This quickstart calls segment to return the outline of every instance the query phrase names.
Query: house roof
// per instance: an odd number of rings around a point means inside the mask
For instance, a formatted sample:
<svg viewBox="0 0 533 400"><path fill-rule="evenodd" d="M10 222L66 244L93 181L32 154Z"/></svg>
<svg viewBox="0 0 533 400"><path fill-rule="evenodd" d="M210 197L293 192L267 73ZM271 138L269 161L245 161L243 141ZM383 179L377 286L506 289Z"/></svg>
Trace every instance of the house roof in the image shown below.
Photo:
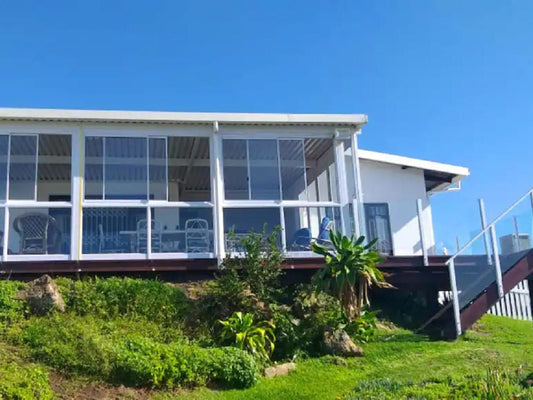
<svg viewBox="0 0 533 400"><path fill-rule="evenodd" d="M447 190L452 185L457 184L464 178L470 175L469 169L465 167L437 162L396 155L359 149L359 156L360 159L385 163L400 166L403 168L415 168L423 170L426 184L426 191L430 193L434 193Z"/></svg>
<svg viewBox="0 0 533 400"><path fill-rule="evenodd" d="M0 120L49 121L94 122L118 122L141 123L181 123L204 124L221 123L251 125L322 125L356 127L360 127L367 123L368 117L363 114L293 114L271 113L220 113L186 112L134 111L88 110L58 109L12 108L0 108Z"/></svg>

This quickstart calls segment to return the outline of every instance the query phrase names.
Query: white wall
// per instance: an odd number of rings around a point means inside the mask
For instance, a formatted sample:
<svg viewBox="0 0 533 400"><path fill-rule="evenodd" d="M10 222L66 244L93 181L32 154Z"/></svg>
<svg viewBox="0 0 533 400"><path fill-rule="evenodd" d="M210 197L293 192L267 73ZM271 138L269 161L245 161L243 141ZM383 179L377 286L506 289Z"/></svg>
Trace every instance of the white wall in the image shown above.
<svg viewBox="0 0 533 400"><path fill-rule="evenodd" d="M424 229L424 237L431 255L435 245L430 202L425 189L423 170L411 168L404 169L400 166L365 160L360 160L362 187L364 203L387 203L389 207L389 213L391 226L394 255L421 255L422 253L418 222L416 200L422 198ZM348 177L349 193L353 192L353 171L347 167ZM347 165L350 166L351 158L347 156Z"/></svg>

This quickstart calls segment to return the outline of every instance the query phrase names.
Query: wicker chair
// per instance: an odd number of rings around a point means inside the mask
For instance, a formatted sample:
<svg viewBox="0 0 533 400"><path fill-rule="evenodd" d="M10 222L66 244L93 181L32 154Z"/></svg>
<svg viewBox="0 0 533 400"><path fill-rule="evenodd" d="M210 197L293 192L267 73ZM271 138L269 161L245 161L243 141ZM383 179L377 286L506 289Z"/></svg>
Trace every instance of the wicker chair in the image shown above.
<svg viewBox="0 0 533 400"><path fill-rule="evenodd" d="M18 233L20 242L19 247L19 254L56 254L60 253L62 234L55 219L47 214L39 213L27 213L17 217L13 222L13 229Z"/></svg>

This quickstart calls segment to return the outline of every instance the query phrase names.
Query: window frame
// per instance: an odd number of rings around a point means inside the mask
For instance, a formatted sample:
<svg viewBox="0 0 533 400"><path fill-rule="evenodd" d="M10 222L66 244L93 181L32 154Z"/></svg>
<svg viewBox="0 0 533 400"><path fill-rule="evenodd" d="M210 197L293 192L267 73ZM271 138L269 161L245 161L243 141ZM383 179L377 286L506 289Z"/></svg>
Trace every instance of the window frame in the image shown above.
<svg viewBox="0 0 533 400"><path fill-rule="evenodd" d="M2 250L0 257L0 262L21 261L53 261L69 260L74 258L72 251L72 243L76 236L73 232L72 227L72 221L75 217L75 211L73 199L75 195L74 190L74 184L75 172L73 167L73 163L75 147L74 133L68 129L62 131L61 129L11 129L0 129L0 135L4 135L8 136L8 147L6 177L6 195L5 199L0 199L0 210L3 210L4 223L3 225ZM51 209L71 209L71 214L70 241L68 254L9 254L10 218L10 210L21 209L40 209L38 208ZM37 201L38 185L39 147L39 139L40 135L65 135L71 137L70 194L70 201ZM10 199L10 181L11 159L11 138L15 136L36 136L36 142L35 171L34 188L34 194L33 199Z"/></svg>
<svg viewBox="0 0 533 400"><path fill-rule="evenodd" d="M388 232L390 240L390 251L388 254L389 256L393 256L395 252L394 249L394 241L392 229L390 209L390 206L388 202L364 202L363 204L365 219L365 229L369 236L370 235L369 222L369 215L368 208L373 206L377 207L381 206L382 207L384 206L386 210L386 214L388 226ZM369 237L368 240L374 240Z"/></svg>
<svg viewBox="0 0 533 400"><path fill-rule="evenodd" d="M146 177L147 199L105 199L105 190L101 199L85 199L85 183L82 184L81 195L80 240L82 240L83 230L83 211L88 208L112 208L116 207L135 208L145 208L147 222L152 220L151 210L157 208L208 208L212 210L213 237L216 231L214 226L215 216L215 210L213 198L213 189L209 188L210 201L169 201L168 169L169 163L168 142L170 137L195 137L207 139L210 152L209 162L210 178L210 185L213 185L213 169L211 163L211 143L212 139L211 135L199 132L182 132L178 129L166 130L147 130L134 131L126 130L90 130L83 135L82 146L85 153L86 139L92 137L102 137L105 150L105 137L127 137L144 138L146 142ZM147 253L83 253L80 242L79 260L100 260L113 258L128 259L179 259L202 258L215 258L216 248L211 252L202 253L168 252L162 253L152 252L152 246L151 223L147 223ZM150 152L149 147L150 139L161 139L165 138L166 172L166 200L149 198L150 186ZM81 177L85 175L85 154L82 155L83 163ZM103 157L104 173L104 186L105 184L105 157ZM215 247L216 237L213 241L213 247Z"/></svg>
<svg viewBox="0 0 533 400"><path fill-rule="evenodd" d="M304 132L292 135L281 135L274 133L265 132L256 135L228 133L220 135L222 142L227 139L236 139L245 140L247 152L246 156L248 175L248 200L236 200L226 199L224 186L222 190L222 209L231 208L278 208L280 213L282 252L291 258L322 257L310 251L287 251L287 245L284 212L285 208L305 207L310 208L316 207L318 208L325 207L338 208L341 222L340 231L345 232L345 224L342 207L348 205L342 203L342 192L341 185L347 186L346 180L341 180L338 176L346 176L346 174L339 174L337 170L340 166L341 171L344 167L344 159L341 165L338 160L339 154L335 147L340 143L344 149L343 139L331 134L311 134ZM328 201L309 201L307 181L305 190L307 200L284 200L281 171L280 152L280 140L301 140L304 146L306 139L330 139L333 152L333 160L332 165L336 172L336 179L332 182L328 165L328 178L329 184L327 190L332 200ZM278 176L278 183L280 190L280 200L251 200L250 182L250 160L248 152L248 141L266 139L276 140L277 144ZM223 143L221 143L220 160L222 165L221 172L222 186L224 181L224 170ZM243 257L241 252L227 252L234 257ZM305 147L304 147L304 170L307 177L307 166L305 158ZM224 252L226 252L226 246L224 241ZM344 151L339 153L344 157ZM226 233L222 227L224 237Z"/></svg>

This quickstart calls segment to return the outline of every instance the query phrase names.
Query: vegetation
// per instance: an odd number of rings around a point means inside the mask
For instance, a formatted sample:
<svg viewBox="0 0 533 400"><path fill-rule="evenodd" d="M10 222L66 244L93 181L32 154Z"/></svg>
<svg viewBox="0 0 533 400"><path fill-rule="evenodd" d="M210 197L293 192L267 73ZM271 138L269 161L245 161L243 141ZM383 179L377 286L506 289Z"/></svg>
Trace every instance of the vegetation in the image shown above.
<svg viewBox="0 0 533 400"><path fill-rule="evenodd" d="M214 281L186 285L187 296L182 288L158 281L114 278L73 280L62 278L56 281L67 306L66 313L53 312L44 316L32 316L26 304L17 294L26 283L0 281L0 399L23 399L81 398L86 392L99 391L93 398L174 399L180 398L277 399L465 399L528 398L532 393L533 371L531 365L533 346L529 323L488 316L456 343L434 342L384 321L378 324L376 311L367 307L368 286L383 284L375 270L375 254L356 240L334 236L339 250L332 250L328 272L341 271L339 279L329 283L330 290L317 290L314 285L280 286L282 256L276 246L277 232L271 235L251 235L243 240L244 258L225 260L223 270ZM363 347L366 357L353 359L323 355L323 333L331 329L343 329ZM273 379L259 378L262 367L287 360L297 360L297 372ZM356 298L354 315L348 319L345 304L346 282L352 285ZM501 365L502 369L486 370L485 365ZM346 264L350 274L342 272L341 262ZM343 281L341 292L335 285Z"/></svg>
<svg viewBox="0 0 533 400"><path fill-rule="evenodd" d="M269 361L269 355L274 351L275 345L274 325L268 321L262 321L258 323L254 323L252 314L250 313L235 312L229 319L224 321L218 320L223 326L221 337L223 341L229 341L234 346L241 350L245 350L265 361Z"/></svg>
<svg viewBox="0 0 533 400"><path fill-rule="evenodd" d="M344 236L339 232L330 231L330 240L333 248L319 243L313 243L313 252L324 256L325 266L316 274L314 279L318 288L336 296L341 303L348 322L360 317L364 307L369 305L369 288L373 285L380 287L391 287L386 283L383 273L376 267L380 259L377 250L371 250L375 244L375 240L363 247L364 236L357 238Z"/></svg>
<svg viewBox="0 0 533 400"><path fill-rule="evenodd" d="M176 395L166 399L208 400L217 399L240 400L300 399L387 400L487 399L487 366L499 367L498 373L505 378L499 384L509 385L510 392L517 399L533 399L533 392L527 386L527 376L533 369L533 336L531 332L531 322L512 320L508 318L487 315L457 342L431 341L424 335L415 335L409 331L391 326L381 326L375 338L362 346L366 354L365 358L347 359L328 356L317 358L310 358L299 361L296 373L273 379L261 379L256 386L246 390L222 392L205 388ZM502 399L513 399L509 396Z"/></svg>

